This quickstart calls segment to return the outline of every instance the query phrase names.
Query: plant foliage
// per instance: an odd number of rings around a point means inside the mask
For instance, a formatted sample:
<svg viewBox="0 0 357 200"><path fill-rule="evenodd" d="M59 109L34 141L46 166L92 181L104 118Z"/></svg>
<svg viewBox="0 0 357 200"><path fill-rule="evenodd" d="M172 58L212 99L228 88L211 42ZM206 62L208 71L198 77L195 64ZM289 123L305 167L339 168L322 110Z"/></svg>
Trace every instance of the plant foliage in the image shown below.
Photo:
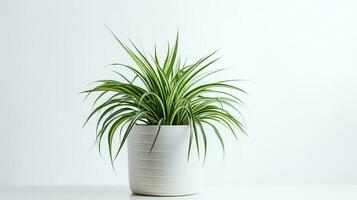
<svg viewBox="0 0 357 200"><path fill-rule="evenodd" d="M206 127L211 128L219 141L224 153L225 148L221 133L217 126L219 124L223 125L236 137L238 132L245 133L245 129L238 107L242 105L241 99L237 97L237 94L246 92L232 83L241 80L206 81L208 77L223 70L222 69L208 70L218 60L215 56L216 51L202 58L191 64L186 64L180 60L178 55L179 35L177 34L176 39L171 48L169 43L164 59L160 61L156 48L151 56L147 56L130 40L130 46L122 42L113 32L109 30L134 63L133 65L118 63L110 64L120 70L115 72L122 78L118 80L99 80L94 87L83 92L89 94L96 93L97 97L94 103L95 107L87 119L85 125L94 114L99 113L96 135L99 151L102 141L106 136L111 160L113 162L122 148L132 128L136 124L157 125L158 127L155 139L152 144L150 152L153 148L161 126L166 125L190 125L190 139L187 159L189 159L192 143L196 146L199 158L203 146L205 160L207 147ZM134 79L130 80L119 71L124 68L133 74ZM119 134L119 144L113 140L115 134Z"/></svg>

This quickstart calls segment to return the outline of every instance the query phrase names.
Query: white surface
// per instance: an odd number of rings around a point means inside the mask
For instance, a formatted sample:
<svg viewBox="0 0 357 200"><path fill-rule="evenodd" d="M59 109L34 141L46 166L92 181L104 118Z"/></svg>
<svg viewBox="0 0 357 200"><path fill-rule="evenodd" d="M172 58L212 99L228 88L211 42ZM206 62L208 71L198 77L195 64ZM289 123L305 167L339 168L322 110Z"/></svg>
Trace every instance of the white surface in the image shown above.
<svg viewBox="0 0 357 200"><path fill-rule="evenodd" d="M219 199L244 200L287 200L321 200L355 200L357 197L357 186L314 186L292 187L228 187L224 188L218 187L212 188L208 188L198 195L175 197L162 197L140 196L132 194L127 186L44 186L34 186L30 187L18 186L16 187L0 187L0 199L5 200L78 200L123 200L127 199L148 200L152 199L169 200L215 200Z"/></svg>
<svg viewBox="0 0 357 200"><path fill-rule="evenodd" d="M197 156L195 156L197 152L192 150L190 157L190 162L187 162L187 152L190 135L190 130L189 126L161 126L159 134L155 142L155 146L150 153L152 143L155 139L158 126L134 126L127 140L128 152L129 173L130 187L133 192L137 194L164 196L172 196L194 194L200 192L202 185L202 166Z"/></svg>
<svg viewBox="0 0 357 200"><path fill-rule="evenodd" d="M83 96L77 93L86 88L87 83L97 79L115 77L105 65L112 62L128 60L105 29L104 24L108 25L122 38L130 37L136 42L140 42L150 51L156 41L159 48L164 48L166 40L173 40L178 27L181 35L181 54L191 60L218 48L222 48L220 66L233 68L221 76L225 78L239 77L251 80L246 88L251 94L247 99L248 108L245 113L250 137L227 146L228 153L223 168L220 147L218 141L209 140L209 149L206 167L206 183L210 185L281 185L326 184L357 184L357 128L356 124L357 108L357 58L357 39L356 35L357 2L353 0L197 0L110 0L106 1L90 0L33 1L21 0L1 0L0 5L0 92L0 185L46 185L77 184L81 185L128 184L126 150L120 156L116 176L112 170L107 156L102 160L95 149L91 149L94 138L94 122L83 130L81 126L90 109L90 102L82 103Z"/></svg>

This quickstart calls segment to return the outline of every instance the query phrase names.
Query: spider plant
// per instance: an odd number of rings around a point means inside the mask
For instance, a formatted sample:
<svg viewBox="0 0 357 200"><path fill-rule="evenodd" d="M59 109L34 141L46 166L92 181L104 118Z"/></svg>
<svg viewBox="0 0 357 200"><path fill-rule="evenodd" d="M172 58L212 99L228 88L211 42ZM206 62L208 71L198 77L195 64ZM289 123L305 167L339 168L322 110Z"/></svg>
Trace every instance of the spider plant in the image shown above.
<svg viewBox="0 0 357 200"><path fill-rule="evenodd" d="M99 113L96 128L96 140L100 149L103 138L107 138L109 153L112 164L117 157L133 127L136 124L157 125L156 136L151 146L151 151L160 132L160 127L164 125L189 125L190 129L189 145L187 159L189 160L192 145L196 146L199 159L202 155L202 144L204 153L204 161L206 157L207 145L206 127L211 128L221 144L224 156L225 146L221 135L222 131L217 127L218 123L222 125L237 138L237 132L245 133L245 127L237 107L243 105L242 100L236 96L240 93L246 92L232 83L239 80L205 81L208 77L223 70L221 69L208 70L220 58L215 58L216 51L199 59L191 64L187 64L181 61L178 55L179 36L178 32L173 45L168 44L165 58L160 60L155 46L152 56L148 56L133 43L129 40L130 45L123 42L109 29L108 29L119 44L133 61L133 65L118 63L110 64L119 70L114 72L120 76L120 80L98 80L93 88L82 92L88 95L93 93L97 94L94 104L94 108L85 122L84 126L94 114ZM125 68L131 72L134 79L130 80L120 71ZM113 139L118 133L120 140L117 144ZM102 103L97 105L100 99Z"/></svg>

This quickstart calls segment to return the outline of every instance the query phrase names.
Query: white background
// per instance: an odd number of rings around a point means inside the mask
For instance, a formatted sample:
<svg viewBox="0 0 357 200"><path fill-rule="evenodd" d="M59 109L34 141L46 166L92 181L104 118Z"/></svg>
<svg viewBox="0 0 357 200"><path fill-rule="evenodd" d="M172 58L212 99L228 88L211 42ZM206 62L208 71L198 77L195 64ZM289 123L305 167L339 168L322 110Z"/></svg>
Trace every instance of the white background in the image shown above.
<svg viewBox="0 0 357 200"><path fill-rule="evenodd" d="M87 184L91 185L128 184L126 152L121 153L115 176L105 153L103 160L92 146L94 139L94 121L86 128L81 127L90 110L90 101L83 103L83 95L78 94L91 81L112 76L110 69L103 66L116 61L129 61L103 26L108 25L123 39L129 37L136 42L140 42L147 50L151 50L155 42L162 49L168 40L173 40L178 28L181 35L181 55L192 60L218 48L223 57L217 66L232 67L231 71L223 76L250 79L245 88L251 93L246 99L248 106L245 110L249 137L241 139L239 143L229 142L233 137L227 137L229 151L223 165L217 141L211 141L206 168L206 184L211 185L260 185L357 184L357 103L357 35L357 4L351 0L291 0L252 0L248 1L234 0L161 0L63 1L51 1L1 0L0 8L0 185L38 185Z"/></svg>

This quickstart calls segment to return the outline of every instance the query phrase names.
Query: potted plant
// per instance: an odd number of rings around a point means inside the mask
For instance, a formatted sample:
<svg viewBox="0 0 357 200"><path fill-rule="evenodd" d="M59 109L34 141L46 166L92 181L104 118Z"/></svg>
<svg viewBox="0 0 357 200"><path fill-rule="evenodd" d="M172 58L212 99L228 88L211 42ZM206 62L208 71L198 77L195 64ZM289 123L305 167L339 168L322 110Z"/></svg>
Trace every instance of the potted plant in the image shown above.
<svg viewBox="0 0 357 200"><path fill-rule="evenodd" d="M219 59L213 58L216 52L203 57L192 64L187 64L181 61L178 56L178 33L172 49L168 44L165 58L160 61L156 48L151 56L147 56L130 41L131 47L119 40L117 36L109 30L119 44L129 56L134 64L130 65L118 63L111 64L119 70L125 69L132 74L133 79L128 79L129 75L125 75L118 71L114 71L120 76L120 80L99 80L94 87L83 92L88 95L94 93L98 94L94 103L95 107L89 116L85 123L98 112L96 139L100 150L102 141L106 140L112 165L126 141L128 148L129 179L132 192L145 195L172 196L194 194L199 192L201 184L201 175L202 165L206 161L207 140L206 136L208 132L215 135L224 152L225 148L222 133L231 132L235 138L237 133L245 133L245 128L239 111L237 107L242 105L242 101L235 95L244 91L232 83L240 80L208 81L206 78L223 70L222 69L208 70ZM226 129L219 129L220 125L226 127Z"/></svg>

